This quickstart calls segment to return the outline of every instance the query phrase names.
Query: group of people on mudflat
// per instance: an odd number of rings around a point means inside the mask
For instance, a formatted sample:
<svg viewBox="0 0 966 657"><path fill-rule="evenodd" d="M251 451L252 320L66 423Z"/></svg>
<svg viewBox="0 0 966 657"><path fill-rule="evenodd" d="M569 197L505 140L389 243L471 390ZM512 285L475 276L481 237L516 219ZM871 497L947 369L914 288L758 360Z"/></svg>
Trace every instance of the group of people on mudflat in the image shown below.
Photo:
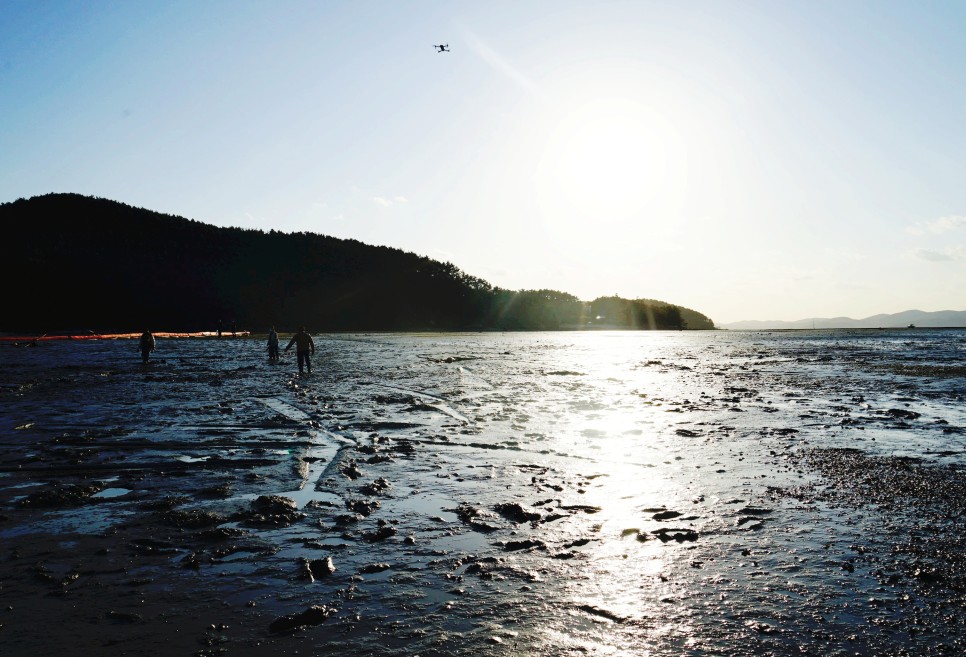
<svg viewBox="0 0 966 657"><path fill-rule="evenodd" d="M293 335L284 351L289 351L294 344L296 348L297 362L300 375L306 371L311 374L312 365L311 358L315 351L314 339L306 331L305 326L300 326L298 332ZM156 339L150 330L145 330L139 338L139 349L143 363L147 363L151 352L156 348ZM280 358L279 339L276 329L273 325L268 335L268 346L269 362L278 362Z"/></svg>
<svg viewBox="0 0 966 657"><path fill-rule="evenodd" d="M315 349L313 338L306 331L304 326L300 326L298 332L294 334L284 351L289 351L294 344L296 348L297 361L300 374L306 369L310 375L311 371L311 355L314 355ZM276 362L280 359L279 344L279 339L274 325L269 332L268 341L268 345L269 361Z"/></svg>

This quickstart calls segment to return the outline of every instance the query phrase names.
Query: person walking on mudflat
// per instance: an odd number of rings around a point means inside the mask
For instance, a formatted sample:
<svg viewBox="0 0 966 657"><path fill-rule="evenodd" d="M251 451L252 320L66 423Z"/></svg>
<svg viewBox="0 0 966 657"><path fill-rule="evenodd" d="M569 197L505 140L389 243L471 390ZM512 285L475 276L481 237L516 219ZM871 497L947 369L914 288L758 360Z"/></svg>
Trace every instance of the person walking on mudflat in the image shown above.
<svg viewBox="0 0 966 657"><path fill-rule="evenodd" d="M145 330L140 337L139 342L139 349L141 353L143 364L148 362L150 353L155 349L156 343L154 336L149 330Z"/></svg>
<svg viewBox="0 0 966 657"><path fill-rule="evenodd" d="M299 372L301 375L303 372L303 365L307 370L311 375L311 360L310 356L314 354L315 349L313 339L306 331L304 326L300 326L298 331L292 338L285 349L288 352L293 345L296 345L296 350Z"/></svg>
<svg viewBox="0 0 966 657"><path fill-rule="evenodd" d="M272 363L278 361L280 356L279 349L279 340L278 335L274 326L273 325L268 336L268 349L269 359Z"/></svg>

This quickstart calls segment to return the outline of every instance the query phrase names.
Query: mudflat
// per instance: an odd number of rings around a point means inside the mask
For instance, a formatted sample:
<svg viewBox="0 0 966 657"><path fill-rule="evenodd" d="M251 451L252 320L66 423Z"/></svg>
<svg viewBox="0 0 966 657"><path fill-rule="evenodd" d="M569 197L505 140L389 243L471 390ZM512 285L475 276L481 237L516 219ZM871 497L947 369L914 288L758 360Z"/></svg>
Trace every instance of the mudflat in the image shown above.
<svg viewBox="0 0 966 657"><path fill-rule="evenodd" d="M299 376L292 354L270 365L262 339L161 339L147 366L130 340L55 341L31 346L0 345L0 643L3 655L760 655L948 655L965 650L966 549L966 384L962 369L966 330L926 331L656 332L317 335L312 375Z"/></svg>

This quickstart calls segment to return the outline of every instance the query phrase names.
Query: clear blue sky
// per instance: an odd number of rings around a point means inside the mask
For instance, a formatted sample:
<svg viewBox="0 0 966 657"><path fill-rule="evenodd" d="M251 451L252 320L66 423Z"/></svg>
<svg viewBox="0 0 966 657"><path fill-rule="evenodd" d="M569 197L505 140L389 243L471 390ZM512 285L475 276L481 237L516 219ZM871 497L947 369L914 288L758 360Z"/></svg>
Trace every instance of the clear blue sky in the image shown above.
<svg viewBox="0 0 966 657"><path fill-rule="evenodd" d="M720 323L745 319L780 319L966 308L966 2L761 1L757 2L615 1L407 2L0 0L0 202L57 191L93 195L222 226L314 232L399 248L453 263L467 272L509 289L553 288L588 299L607 294L663 299L702 311Z"/></svg>

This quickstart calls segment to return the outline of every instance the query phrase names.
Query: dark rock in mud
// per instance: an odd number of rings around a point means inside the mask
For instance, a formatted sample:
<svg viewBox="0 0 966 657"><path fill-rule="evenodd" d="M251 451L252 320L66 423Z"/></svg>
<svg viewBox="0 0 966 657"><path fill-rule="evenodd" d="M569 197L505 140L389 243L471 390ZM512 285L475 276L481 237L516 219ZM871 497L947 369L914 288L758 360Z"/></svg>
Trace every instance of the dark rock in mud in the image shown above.
<svg viewBox="0 0 966 657"><path fill-rule="evenodd" d="M375 573L382 572L391 568L391 565L388 563L375 563L364 566L360 568L359 573L364 574L371 574Z"/></svg>
<svg viewBox="0 0 966 657"><path fill-rule="evenodd" d="M321 509L337 507L337 504L334 503L327 500L310 500L305 504L303 508L308 509Z"/></svg>
<svg viewBox="0 0 966 657"><path fill-rule="evenodd" d="M231 544L219 548L213 549L210 554L209 561L220 560L230 556L239 552L244 552L249 551L247 548L241 545Z"/></svg>
<svg viewBox="0 0 966 657"><path fill-rule="evenodd" d="M304 518L305 514L297 511L297 503L292 499L276 495L260 496L252 502L250 511L238 513L233 518L249 526L274 527L282 527L290 525Z"/></svg>
<svg viewBox="0 0 966 657"><path fill-rule="evenodd" d="M481 579L486 581L497 579L496 574L491 570L491 566L481 560L481 561L468 565L464 571L464 574L469 575L475 574Z"/></svg>
<svg viewBox="0 0 966 657"><path fill-rule="evenodd" d="M513 551L528 550L536 548L545 549L546 545L543 541L531 539L516 541L508 541L503 544L503 549L506 551Z"/></svg>
<svg viewBox="0 0 966 657"><path fill-rule="evenodd" d="M337 526L345 526L357 523L362 520L364 516L357 514L341 514L336 516L333 520Z"/></svg>
<svg viewBox="0 0 966 657"><path fill-rule="evenodd" d="M398 533L395 528L388 525L384 525L373 531L363 532L361 535L366 542L372 543L381 541L396 535Z"/></svg>
<svg viewBox="0 0 966 657"><path fill-rule="evenodd" d="M759 390L742 387L729 386L724 388L724 392L734 395L745 397L756 397L760 395Z"/></svg>
<svg viewBox="0 0 966 657"><path fill-rule="evenodd" d="M220 524L226 521L226 517L220 514L210 511L199 509L181 510L183 509L173 509L159 513L162 521L175 527L192 529L197 528L208 527Z"/></svg>
<svg viewBox="0 0 966 657"><path fill-rule="evenodd" d="M582 604L577 607L579 610L592 615L607 619L616 623L620 623L625 621L625 618L619 615L604 609L592 605Z"/></svg>
<svg viewBox="0 0 966 657"><path fill-rule="evenodd" d="M303 627L314 626L322 623L336 610L324 606L314 605L300 614L283 616L272 622L269 627L270 632L277 633L296 630Z"/></svg>
<svg viewBox="0 0 966 657"><path fill-rule="evenodd" d="M888 409L885 413L891 417L898 419L911 420L919 418L921 415L917 412L901 409Z"/></svg>
<svg viewBox="0 0 966 657"><path fill-rule="evenodd" d="M246 535L250 532L238 528L222 527L205 530L199 533L199 538L205 541L214 542L224 541Z"/></svg>
<svg viewBox="0 0 966 657"><path fill-rule="evenodd" d="M474 356L462 357L450 356L445 358L438 362L449 363L478 360L480 358Z"/></svg>
<svg viewBox="0 0 966 657"><path fill-rule="evenodd" d="M29 495L20 501L19 505L23 507L44 508L61 508L79 506L89 502L93 495L103 490L104 486L99 484L84 486L73 484L66 485L55 485Z"/></svg>
<svg viewBox="0 0 966 657"><path fill-rule="evenodd" d="M547 523L562 519L568 517L567 515L556 513L551 513L541 519L541 523Z"/></svg>
<svg viewBox="0 0 966 657"><path fill-rule="evenodd" d="M736 520L736 525L740 527L750 523L753 524L746 528L750 529L760 529L763 525L763 520L756 516L741 516Z"/></svg>
<svg viewBox="0 0 966 657"><path fill-rule="evenodd" d="M380 508L381 503L377 500L358 499L346 501L346 508L363 517L367 517Z"/></svg>
<svg viewBox="0 0 966 657"><path fill-rule="evenodd" d="M460 521L476 531L487 533L495 531L500 528L481 519L495 517L487 511L478 508L468 504L461 504L455 509L445 509L448 511L456 513Z"/></svg>
<svg viewBox="0 0 966 657"><path fill-rule="evenodd" d="M540 513L526 510L518 503L502 503L495 505L494 510L503 517L515 523L531 522L535 522L540 520L542 516Z"/></svg>
<svg viewBox="0 0 966 657"><path fill-rule="evenodd" d="M688 529L663 528L650 532L663 542L667 542L673 540L679 542L689 541L692 542L697 540L699 536L696 531Z"/></svg>
<svg viewBox="0 0 966 657"><path fill-rule="evenodd" d="M416 445L411 441L403 439L395 442L390 446L391 451L402 454L411 455L416 453Z"/></svg>
<svg viewBox="0 0 966 657"><path fill-rule="evenodd" d="M455 513L461 521L465 523L483 514L481 510L468 504L461 504L455 509L444 509Z"/></svg>
<svg viewBox="0 0 966 657"><path fill-rule="evenodd" d="M288 513L297 509L297 503L293 499L282 496L274 495L263 496L263 495L254 500L251 505L252 510L259 513L270 514L283 514Z"/></svg>
<svg viewBox="0 0 966 657"><path fill-rule="evenodd" d="M683 514L681 512L673 511L662 511L657 513L653 514L652 519L660 521L676 518L681 516Z"/></svg>
<svg viewBox="0 0 966 657"><path fill-rule="evenodd" d="M471 520L466 524L473 530L483 533L489 533L497 531L501 528L500 527L481 520Z"/></svg>
<svg viewBox="0 0 966 657"><path fill-rule="evenodd" d="M391 487L390 482L384 478L379 478L368 484L361 487L360 490L364 495L372 496L384 493Z"/></svg>
<svg viewBox="0 0 966 657"><path fill-rule="evenodd" d="M598 513L602 511L602 507L597 506L585 505L560 505L559 508L563 510L583 512L589 514L594 514Z"/></svg>
<svg viewBox="0 0 966 657"><path fill-rule="evenodd" d="M350 479L354 480L360 478L362 474L355 461L350 461L340 465L339 469L342 474Z"/></svg>
<svg viewBox="0 0 966 657"><path fill-rule="evenodd" d="M748 506L741 509L737 512L740 514L759 516L771 514L773 511L770 509L765 508L755 507Z"/></svg>
<svg viewBox="0 0 966 657"><path fill-rule="evenodd" d="M331 557L326 558L310 560L302 558L302 567L308 579L312 581L326 577L334 573L336 569Z"/></svg>

